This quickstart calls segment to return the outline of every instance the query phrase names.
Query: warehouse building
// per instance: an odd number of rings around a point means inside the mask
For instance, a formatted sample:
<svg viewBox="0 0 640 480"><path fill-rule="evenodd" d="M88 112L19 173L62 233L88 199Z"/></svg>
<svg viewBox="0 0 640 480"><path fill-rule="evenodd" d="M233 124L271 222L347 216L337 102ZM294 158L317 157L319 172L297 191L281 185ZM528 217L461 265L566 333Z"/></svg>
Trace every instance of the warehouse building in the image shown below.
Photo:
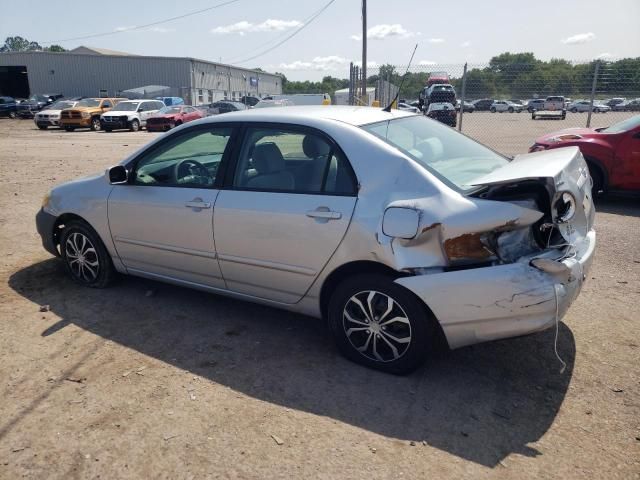
<svg viewBox="0 0 640 480"><path fill-rule="evenodd" d="M68 52L57 53L36 51L30 52L0 52L0 94L21 98L37 93L60 93L68 97L79 96L118 96L121 91L148 85L159 85L168 87L163 96L181 96L187 103L198 105L224 99L239 99L244 95L263 97L269 95L282 93L282 78L277 75L192 58L176 57L141 56L110 50L82 46Z"/></svg>

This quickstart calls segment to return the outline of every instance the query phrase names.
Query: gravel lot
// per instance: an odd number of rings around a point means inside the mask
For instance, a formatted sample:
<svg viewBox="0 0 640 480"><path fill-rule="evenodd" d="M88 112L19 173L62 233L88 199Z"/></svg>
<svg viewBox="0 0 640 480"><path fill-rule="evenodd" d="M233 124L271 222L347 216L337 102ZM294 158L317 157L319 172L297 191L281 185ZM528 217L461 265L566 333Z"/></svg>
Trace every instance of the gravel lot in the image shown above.
<svg viewBox="0 0 640 480"><path fill-rule="evenodd" d="M322 322L285 312L131 277L123 279L110 289L98 291L75 286L64 274L62 264L42 250L33 219L43 195L55 184L106 168L157 134L38 131L31 121L0 120L0 376L3 390L0 405L0 478L390 478L555 478L640 479L640 240L640 201L609 199L598 202L599 248L587 284L559 327L558 351L569 366L563 374L553 351L554 331L461 349L441 356L408 377L393 377L352 365L337 354ZM529 115L476 113L464 117L469 132L508 154L525 151L536 136L579 121L531 121ZM594 115L595 126L605 125L617 116Z"/></svg>

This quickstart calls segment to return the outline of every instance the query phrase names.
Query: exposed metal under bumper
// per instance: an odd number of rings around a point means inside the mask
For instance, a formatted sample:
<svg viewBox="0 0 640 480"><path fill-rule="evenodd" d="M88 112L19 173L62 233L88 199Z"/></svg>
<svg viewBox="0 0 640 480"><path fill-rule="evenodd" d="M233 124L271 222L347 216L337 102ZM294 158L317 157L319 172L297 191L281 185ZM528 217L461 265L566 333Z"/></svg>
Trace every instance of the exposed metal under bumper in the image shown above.
<svg viewBox="0 0 640 480"><path fill-rule="evenodd" d="M591 230L576 247L576 256L561 261L569 273L568 277L545 272L530 265L528 261L496 266L450 272L403 277L395 281L416 294L428 305L440 323L451 349L486 341L522 335L545 329L553 325L556 317L556 293L558 305L558 317L562 318L579 292L593 259L596 237L595 231Z"/></svg>

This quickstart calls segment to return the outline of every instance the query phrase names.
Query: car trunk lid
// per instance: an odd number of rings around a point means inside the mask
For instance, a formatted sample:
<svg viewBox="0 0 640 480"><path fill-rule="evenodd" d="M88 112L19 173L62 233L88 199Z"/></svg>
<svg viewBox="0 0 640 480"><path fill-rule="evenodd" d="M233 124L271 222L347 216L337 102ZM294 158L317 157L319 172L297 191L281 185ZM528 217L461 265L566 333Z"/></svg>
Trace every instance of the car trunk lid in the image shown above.
<svg viewBox="0 0 640 480"><path fill-rule="evenodd" d="M592 227L595 214L591 190L591 183L588 168L578 147L567 147L528 154L519 155L506 165L471 182L476 186L487 186L489 190L505 186L517 187L519 184L538 183L544 186L549 198L549 213L551 222L556 226L566 241L572 243L584 237Z"/></svg>

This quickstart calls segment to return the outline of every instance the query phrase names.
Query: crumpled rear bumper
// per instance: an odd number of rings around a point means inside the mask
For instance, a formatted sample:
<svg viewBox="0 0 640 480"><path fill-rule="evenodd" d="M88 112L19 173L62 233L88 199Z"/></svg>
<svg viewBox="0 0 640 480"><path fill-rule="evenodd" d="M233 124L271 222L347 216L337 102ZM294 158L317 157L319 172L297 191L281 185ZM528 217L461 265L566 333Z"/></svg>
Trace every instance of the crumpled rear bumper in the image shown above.
<svg viewBox="0 0 640 480"><path fill-rule="evenodd" d="M548 273L530 265L528 260L511 264L449 272L421 275L399 278L396 282L412 291L426 303L442 326L450 348L456 348L486 341L522 335L545 329L553 325L556 317L556 295L558 315L561 319L579 293L592 262L596 243L596 232L592 229L576 246L576 255L561 261L569 270L568 276Z"/></svg>

